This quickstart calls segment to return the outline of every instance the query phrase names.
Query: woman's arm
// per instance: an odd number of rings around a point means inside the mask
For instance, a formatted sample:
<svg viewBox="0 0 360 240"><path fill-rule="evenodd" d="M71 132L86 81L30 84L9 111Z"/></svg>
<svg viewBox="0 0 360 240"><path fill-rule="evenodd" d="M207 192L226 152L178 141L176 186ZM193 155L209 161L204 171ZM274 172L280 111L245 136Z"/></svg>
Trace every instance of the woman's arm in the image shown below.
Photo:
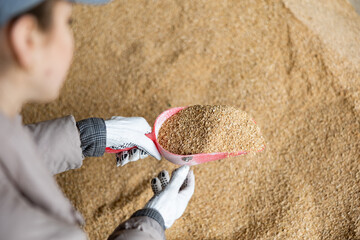
<svg viewBox="0 0 360 240"><path fill-rule="evenodd" d="M99 118L91 118L76 122L73 116L67 116L62 118L42 122L34 124L28 125L26 127L31 133L44 160L50 171L55 174L72 169L79 168L82 164L84 157L97 156L101 156L104 154L106 145L106 127L103 119Z"/></svg>
<svg viewBox="0 0 360 240"><path fill-rule="evenodd" d="M42 208L25 196L8 178L0 166L0 239L13 240L62 240L66 239L71 240L86 240L87 238L86 234L82 231L80 227L74 224L71 224L50 213L46 209Z"/></svg>
<svg viewBox="0 0 360 240"><path fill-rule="evenodd" d="M138 211L129 219L118 226L108 239L109 240L139 240L137 239L146 240L165 240L165 234L164 221L160 213L155 210L151 209L144 209L139 211Z"/></svg>

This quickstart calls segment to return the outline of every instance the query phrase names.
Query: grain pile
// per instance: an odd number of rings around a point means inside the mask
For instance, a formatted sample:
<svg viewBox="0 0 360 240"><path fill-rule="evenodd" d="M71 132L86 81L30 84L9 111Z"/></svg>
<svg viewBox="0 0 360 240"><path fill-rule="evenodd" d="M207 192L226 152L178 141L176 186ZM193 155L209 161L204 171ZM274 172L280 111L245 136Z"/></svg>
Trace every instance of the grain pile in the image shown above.
<svg viewBox="0 0 360 240"><path fill-rule="evenodd" d="M230 106L195 105L186 108L175 114L164 122L159 131L158 138L159 144L172 153L183 155L188 155L202 153L229 152L229 153L243 151L250 152L258 151L264 148L264 140L259 129L251 118L245 112Z"/></svg>
<svg viewBox="0 0 360 240"><path fill-rule="evenodd" d="M143 116L152 124L159 113L171 107L197 105L232 105L245 111L254 117L266 140L266 150L257 155L226 159L195 166L196 186L194 195L184 215L166 232L168 240L183 239L360 239L360 115L360 18L346 0L288 0L284 1L238 0L177 1L171 0L116 0L104 7L77 6L74 10L74 29L76 44L74 62L59 100L49 105L31 105L23 110L24 121L28 123L72 114L79 120L86 117ZM164 160L158 161L150 157L117 169L113 154L106 154L103 158L87 158L81 168L57 176L58 183L87 221L85 228L92 240L105 239L118 224L144 205L153 196L149 181L163 169L170 171L177 167Z"/></svg>

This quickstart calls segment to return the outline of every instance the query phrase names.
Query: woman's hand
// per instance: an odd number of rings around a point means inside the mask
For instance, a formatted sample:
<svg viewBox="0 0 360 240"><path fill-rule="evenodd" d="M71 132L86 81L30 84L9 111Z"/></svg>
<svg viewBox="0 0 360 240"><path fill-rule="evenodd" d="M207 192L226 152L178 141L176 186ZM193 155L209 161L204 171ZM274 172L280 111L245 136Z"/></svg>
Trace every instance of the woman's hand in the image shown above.
<svg viewBox="0 0 360 240"><path fill-rule="evenodd" d="M149 208L157 210L163 218L165 226L165 228L170 228L177 219L181 217L185 210L194 192L195 184L195 178L193 172L189 166L182 166L174 171L170 180L168 172L164 170L155 178L151 180L151 185L155 195L146 205L145 208Z"/></svg>
<svg viewBox="0 0 360 240"><path fill-rule="evenodd" d="M122 149L136 146L137 148L132 149L128 151L124 151L116 154L117 158L117 166L123 166L129 162L136 161L145 158L150 155L159 160L161 160L161 156L156 147L153 141L144 134L151 133L151 127L144 118L140 117L127 117L115 116L110 119L105 121L106 129L106 147L110 147L114 149Z"/></svg>

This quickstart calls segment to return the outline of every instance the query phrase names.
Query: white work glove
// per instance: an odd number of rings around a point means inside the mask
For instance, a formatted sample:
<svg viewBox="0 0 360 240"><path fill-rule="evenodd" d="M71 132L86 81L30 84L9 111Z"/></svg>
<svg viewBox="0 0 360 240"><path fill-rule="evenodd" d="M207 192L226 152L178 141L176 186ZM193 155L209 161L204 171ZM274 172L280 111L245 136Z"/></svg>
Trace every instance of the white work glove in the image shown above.
<svg viewBox="0 0 360 240"><path fill-rule="evenodd" d="M151 184L153 190L155 195L145 206L145 208L151 208L157 210L163 217L166 228L170 228L177 219L181 217L185 210L194 192L195 184L195 178L193 172L189 166L182 166L173 172L171 180L169 182L169 175L167 171L163 170L156 178L152 179Z"/></svg>
<svg viewBox="0 0 360 240"><path fill-rule="evenodd" d="M129 162L138 161L136 160L145 158L150 155L159 160L161 160L161 156L156 147L153 141L145 135L151 132L151 127L144 118L140 117L127 117L115 116L108 120L105 120L106 130L106 147L109 147L113 149L123 149L136 146L137 148L132 149L128 151L124 151L116 154L117 158L117 166L123 166Z"/></svg>

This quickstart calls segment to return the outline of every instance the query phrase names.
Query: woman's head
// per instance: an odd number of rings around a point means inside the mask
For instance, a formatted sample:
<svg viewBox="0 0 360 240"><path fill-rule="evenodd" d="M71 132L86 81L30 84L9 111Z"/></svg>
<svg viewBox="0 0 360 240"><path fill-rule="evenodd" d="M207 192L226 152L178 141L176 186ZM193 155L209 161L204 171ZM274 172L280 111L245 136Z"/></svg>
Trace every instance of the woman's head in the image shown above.
<svg viewBox="0 0 360 240"><path fill-rule="evenodd" d="M71 62L73 51L73 38L69 24L72 8L71 4L65 1L57 0L47 0L34 8L14 18L3 27L1 31L1 38L0 42L2 49L0 55L1 63L0 74L5 73L10 77L18 78L19 84L27 88L27 92L26 101L46 102L56 98L62 85Z"/></svg>
<svg viewBox="0 0 360 240"><path fill-rule="evenodd" d="M47 0L27 11L20 14L9 21L0 29L0 78L13 78L17 85L25 89L26 95L24 101L48 102L56 98L63 83L70 65L73 53L73 38L69 23L71 19L72 4L66 1L58 0Z"/></svg>

